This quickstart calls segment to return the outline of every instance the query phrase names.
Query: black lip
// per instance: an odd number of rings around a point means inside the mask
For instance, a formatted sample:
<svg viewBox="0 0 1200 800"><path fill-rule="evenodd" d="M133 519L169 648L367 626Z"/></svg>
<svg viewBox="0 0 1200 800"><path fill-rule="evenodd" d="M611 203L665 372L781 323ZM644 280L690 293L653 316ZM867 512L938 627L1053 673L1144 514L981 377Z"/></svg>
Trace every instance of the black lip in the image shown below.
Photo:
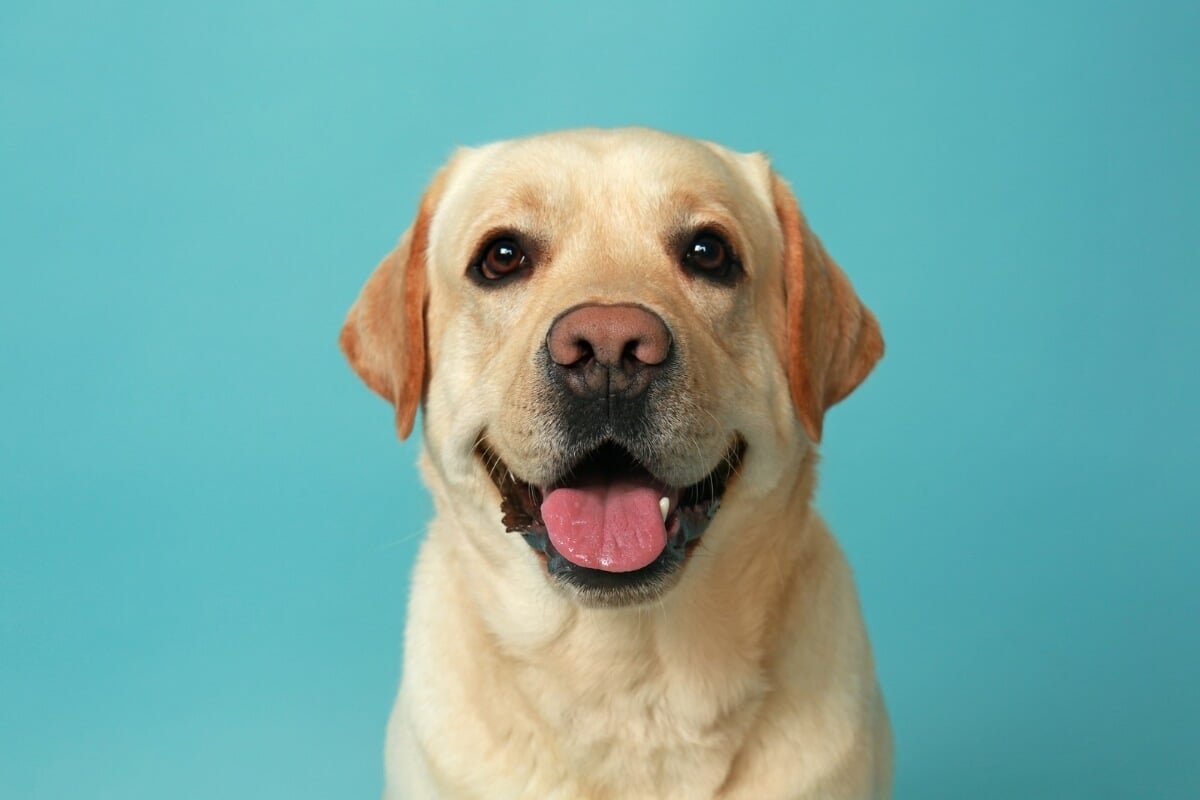
<svg viewBox="0 0 1200 800"><path fill-rule="evenodd" d="M746 448L744 440L736 436L718 466L701 480L679 491L678 503L668 518L668 544L656 560L639 570L617 573L583 567L570 562L555 550L541 516L542 489L519 481L482 438L477 453L500 492L502 520L507 531L520 533L527 544L544 558L548 575L575 589L586 602L607 605L623 605L653 598L674 584L679 570L717 512L729 482L736 474ZM567 473L601 469L639 470L649 474L628 452L611 442L605 442ZM565 477L551 485L563 485Z"/></svg>
<svg viewBox="0 0 1200 800"><path fill-rule="evenodd" d="M617 573L583 567L569 561L557 552L544 529L540 531L523 531L522 536L531 547L545 556L547 573L554 578L575 588L593 599L600 600L607 594L644 595L648 597L664 587L666 583L685 560L687 546L678 537L672 536L663 552L649 565L634 571ZM639 598L629 596L626 600L634 600Z"/></svg>

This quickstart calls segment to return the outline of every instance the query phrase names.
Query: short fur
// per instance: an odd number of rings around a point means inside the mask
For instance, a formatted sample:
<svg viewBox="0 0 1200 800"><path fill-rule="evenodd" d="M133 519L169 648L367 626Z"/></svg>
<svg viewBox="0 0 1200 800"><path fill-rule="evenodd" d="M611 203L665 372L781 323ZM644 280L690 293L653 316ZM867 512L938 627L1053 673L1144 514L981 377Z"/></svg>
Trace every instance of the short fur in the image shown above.
<svg viewBox="0 0 1200 800"><path fill-rule="evenodd" d="M385 798L606 798L841 799L890 797L890 729L849 567L811 502L824 412L862 382L884 351L878 324L809 228L791 192L763 157L643 129L564 132L458 151L427 191L414 225L367 282L341 333L343 351L364 382L395 405L397 432L408 435L419 401L424 400L422 471L438 509L415 566L405 645L404 677L388 729ZM538 556L500 522L500 496L476 450L482 438L512 472L531 484L542 484L564 469L564 421L554 418L536 356L556 315L580 303L638 303L663 317L673 334L687 379L655 426L661 477L680 487L699 480L719 461L734 434L747 443L744 459L715 518L674 586L651 605L592 608L550 580ZM746 274L734 287L712 285L685 273L669 243L678 232L710 224L729 232ZM480 244L500 229L527 231L539 244L530 277L499 290L481 287L466 275Z"/></svg>

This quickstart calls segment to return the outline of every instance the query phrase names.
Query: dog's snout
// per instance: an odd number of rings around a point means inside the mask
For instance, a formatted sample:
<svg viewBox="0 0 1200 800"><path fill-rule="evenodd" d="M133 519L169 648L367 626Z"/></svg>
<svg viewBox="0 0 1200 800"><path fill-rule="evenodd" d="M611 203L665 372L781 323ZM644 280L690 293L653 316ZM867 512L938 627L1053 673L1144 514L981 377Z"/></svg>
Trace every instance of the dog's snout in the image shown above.
<svg viewBox="0 0 1200 800"><path fill-rule="evenodd" d="M577 307L560 316L550 328L546 343L551 360L569 387L578 394L592 396L616 392L629 395L641 394L670 354L672 339L665 323L657 314L637 305L605 305L591 304Z"/></svg>

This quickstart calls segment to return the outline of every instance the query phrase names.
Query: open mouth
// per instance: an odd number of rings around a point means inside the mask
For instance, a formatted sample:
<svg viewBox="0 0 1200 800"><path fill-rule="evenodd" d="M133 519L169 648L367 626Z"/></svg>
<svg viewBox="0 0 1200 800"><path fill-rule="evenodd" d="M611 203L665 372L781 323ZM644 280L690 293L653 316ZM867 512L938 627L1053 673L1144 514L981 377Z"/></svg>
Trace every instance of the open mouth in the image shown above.
<svg viewBox="0 0 1200 800"><path fill-rule="evenodd" d="M508 531L519 532L531 548L544 556L548 574L581 590L586 597L607 603L636 602L661 592L699 540L717 512L731 478L736 474L745 450L745 442L736 437L717 467L701 480L687 487L672 487L662 481L621 446L609 440L594 449L557 480L543 487L521 482L485 443L476 450L501 494L502 519Z"/></svg>

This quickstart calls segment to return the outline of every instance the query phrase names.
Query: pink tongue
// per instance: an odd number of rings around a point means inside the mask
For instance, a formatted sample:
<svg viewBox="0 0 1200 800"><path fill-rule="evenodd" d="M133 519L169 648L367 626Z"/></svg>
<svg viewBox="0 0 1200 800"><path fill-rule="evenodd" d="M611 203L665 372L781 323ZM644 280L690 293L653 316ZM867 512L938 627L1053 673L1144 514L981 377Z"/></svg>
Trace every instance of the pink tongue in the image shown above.
<svg viewBox="0 0 1200 800"><path fill-rule="evenodd" d="M666 546L667 536L659 504L660 491L641 483L618 481L612 483L575 488L556 488L547 494L541 507L542 516L555 549L567 560L579 566L611 572L628 572L647 566L661 554Z"/></svg>

